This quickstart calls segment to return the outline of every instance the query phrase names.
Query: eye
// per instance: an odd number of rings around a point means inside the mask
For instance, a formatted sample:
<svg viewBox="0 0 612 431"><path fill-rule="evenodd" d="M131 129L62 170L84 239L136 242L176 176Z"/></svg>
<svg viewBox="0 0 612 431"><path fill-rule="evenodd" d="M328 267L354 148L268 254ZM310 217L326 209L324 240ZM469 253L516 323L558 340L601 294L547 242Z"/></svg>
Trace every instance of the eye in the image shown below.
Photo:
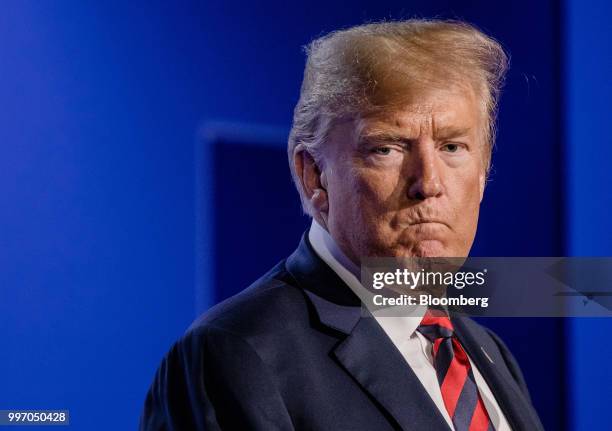
<svg viewBox="0 0 612 431"><path fill-rule="evenodd" d="M387 146L382 146L372 149L373 153L381 155L389 155L391 152L391 148Z"/></svg>
<svg viewBox="0 0 612 431"><path fill-rule="evenodd" d="M443 151L451 153L455 153L464 147L461 144L457 143L450 142L445 144L441 147Z"/></svg>

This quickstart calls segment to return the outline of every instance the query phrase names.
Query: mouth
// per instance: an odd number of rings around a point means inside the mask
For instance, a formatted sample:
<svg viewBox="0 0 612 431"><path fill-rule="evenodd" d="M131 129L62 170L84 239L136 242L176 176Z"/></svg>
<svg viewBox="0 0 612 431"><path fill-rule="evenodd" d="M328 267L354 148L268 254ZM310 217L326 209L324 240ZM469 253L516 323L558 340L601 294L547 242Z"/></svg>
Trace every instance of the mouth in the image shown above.
<svg viewBox="0 0 612 431"><path fill-rule="evenodd" d="M410 226L416 226L432 224L438 224L443 225L447 227L450 227L447 223L441 220L435 219L420 219L407 224Z"/></svg>

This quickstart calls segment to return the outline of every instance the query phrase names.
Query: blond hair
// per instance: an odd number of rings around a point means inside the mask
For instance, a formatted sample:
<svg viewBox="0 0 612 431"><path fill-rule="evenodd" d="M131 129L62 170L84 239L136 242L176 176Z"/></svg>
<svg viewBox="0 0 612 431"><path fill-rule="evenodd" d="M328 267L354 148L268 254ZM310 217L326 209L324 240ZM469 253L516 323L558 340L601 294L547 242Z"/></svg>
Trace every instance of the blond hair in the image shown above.
<svg viewBox="0 0 612 431"><path fill-rule="evenodd" d="M306 212L311 213L293 164L294 150L301 143L319 165L323 163L321 149L336 121L346 118L352 118L369 113L388 110L400 105L409 88L443 88L470 85L481 102L485 123L482 133L487 147L485 162L487 175L489 170L491 153L495 138L495 125L500 92L508 65L508 58L500 44L470 24L458 21L411 19L411 20L370 23L330 33L313 41L305 47L307 58L299 101L295 107L292 127L288 139L288 152L290 168Z"/></svg>

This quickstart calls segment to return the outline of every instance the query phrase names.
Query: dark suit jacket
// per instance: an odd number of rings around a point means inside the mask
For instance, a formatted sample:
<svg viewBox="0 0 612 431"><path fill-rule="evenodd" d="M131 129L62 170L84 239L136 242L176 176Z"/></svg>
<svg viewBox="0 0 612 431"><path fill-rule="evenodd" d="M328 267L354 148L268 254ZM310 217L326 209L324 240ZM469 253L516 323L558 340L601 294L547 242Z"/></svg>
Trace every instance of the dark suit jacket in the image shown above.
<svg viewBox="0 0 612 431"><path fill-rule="evenodd" d="M147 396L141 420L141 430L377 430L449 430L445 420L417 377L376 321L370 317L362 317L359 299L315 253L305 235L296 251L244 291L206 312L169 351L157 372ZM516 362L501 340L491 332L467 318L453 318L457 336L489 385L513 430L541 430L542 426L531 404L526 385ZM481 346L487 351L493 363L482 353Z"/></svg>

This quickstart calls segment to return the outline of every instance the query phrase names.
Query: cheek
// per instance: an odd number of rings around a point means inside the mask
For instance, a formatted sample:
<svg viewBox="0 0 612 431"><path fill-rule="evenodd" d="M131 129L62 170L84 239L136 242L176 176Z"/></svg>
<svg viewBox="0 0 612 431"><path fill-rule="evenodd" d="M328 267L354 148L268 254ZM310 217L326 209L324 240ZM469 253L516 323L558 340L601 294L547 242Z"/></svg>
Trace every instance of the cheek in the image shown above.
<svg viewBox="0 0 612 431"><path fill-rule="evenodd" d="M460 196L462 200L466 200L470 202L475 200L479 202L480 200L481 181L482 171L483 173L482 165L479 159L475 158L466 163L462 167L455 169L448 170L448 175L449 185L452 191L451 196L453 195Z"/></svg>
<svg viewBox="0 0 612 431"><path fill-rule="evenodd" d="M398 191L398 185L399 183L398 174L392 170L378 170L363 168L353 170L354 191L360 201L363 208L381 212L387 210L395 195Z"/></svg>
<svg viewBox="0 0 612 431"><path fill-rule="evenodd" d="M394 199L395 187L393 187L393 179L388 173L362 168L345 169L346 174L336 177L330 203L330 214L338 229L349 229L353 232L352 237L356 235L364 242L367 238L378 237L383 234L379 231L389 224L388 216L392 214L390 206Z"/></svg>
<svg viewBox="0 0 612 431"><path fill-rule="evenodd" d="M460 178L457 178L449 194L450 198L453 203L455 217L459 230L466 233L472 233L475 229L477 224L480 205L480 181L478 175L471 175Z"/></svg>
<svg viewBox="0 0 612 431"><path fill-rule="evenodd" d="M459 189L457 194L461 196L466 206L474 207L478 208L480 200L480 183L479 179L475 176L471 176L463 179L458 185Z"/></svg>

